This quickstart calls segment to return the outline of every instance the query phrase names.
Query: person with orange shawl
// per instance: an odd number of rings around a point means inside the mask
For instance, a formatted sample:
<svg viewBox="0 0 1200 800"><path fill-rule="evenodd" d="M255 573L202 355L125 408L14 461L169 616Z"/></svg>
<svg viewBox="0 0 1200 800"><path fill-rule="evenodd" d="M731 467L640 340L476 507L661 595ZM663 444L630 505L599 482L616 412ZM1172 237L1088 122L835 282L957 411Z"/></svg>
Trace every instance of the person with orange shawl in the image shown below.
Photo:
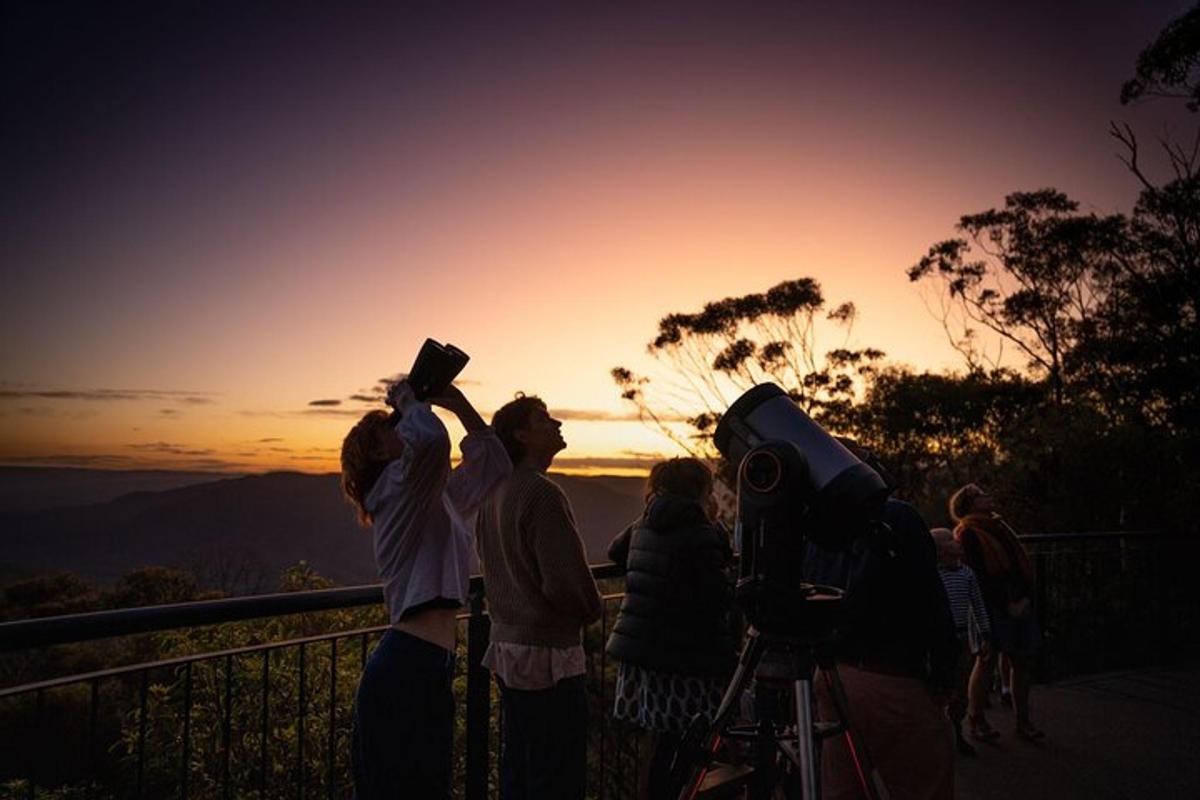
<svg viewBox="0 0 1200 800"><path fill-rule="evenodd" d="M995 739L998 734L987 721L984 712L988 682L992 674L996 653L1006 655L1012 666L1011 687L1016 718L1016 732L1019 737L1033 741L1045 736L1030 720L1029 697L1032 662L1040 637L1033 601L1035 577L1031 560L1013 530L995 509L991 496L976 484L968 484L956 492L949 501L949 513L955 523L954 536L962 546L964 561L977 575L992 625L992 651L989 656L977 658L968 687L968 719L973 736L985 740Z"/></svg>

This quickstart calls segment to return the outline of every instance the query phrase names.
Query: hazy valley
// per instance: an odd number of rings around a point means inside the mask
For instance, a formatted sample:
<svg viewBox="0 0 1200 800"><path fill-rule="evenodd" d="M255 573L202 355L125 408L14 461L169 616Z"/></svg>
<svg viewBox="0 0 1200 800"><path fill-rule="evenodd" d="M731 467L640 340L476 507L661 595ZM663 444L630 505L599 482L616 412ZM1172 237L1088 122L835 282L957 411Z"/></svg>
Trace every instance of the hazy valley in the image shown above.
<svg viewBox="0 0 1200 800"><path fill-rule="evenodd" d="M132 569L147 565L179 566L194 573L203 585L233 593L271 591L281 569L303 560L342 586L375 581L369 532L357 526L339 490L337 476L282 472L245 476L165 472L124 472L80 469L4 468L0 473L0 575L5 579L67 570L93 581L109 583ZM551 475L570 498L591 562L604 562L608 540L640 512L641 478Z"/></svg>

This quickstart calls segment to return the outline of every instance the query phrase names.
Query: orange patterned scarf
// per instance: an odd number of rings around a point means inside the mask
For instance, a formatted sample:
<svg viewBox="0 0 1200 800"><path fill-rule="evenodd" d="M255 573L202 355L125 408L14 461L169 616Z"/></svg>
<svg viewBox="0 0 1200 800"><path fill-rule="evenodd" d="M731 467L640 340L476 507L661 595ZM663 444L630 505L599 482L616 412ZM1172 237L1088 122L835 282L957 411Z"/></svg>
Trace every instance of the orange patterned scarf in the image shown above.
<svg viewBox="0 0 1200 800"><path fill-rule="evenodd" d="M1027 585L1031 587L1034 583L1034 571L1028 554L1012 529L997 513L974 513L967 515L960 520L954 531L954 538L961 542L963 532L968 529L975 531L984 559L984 571L990 576L998 577L1008 575L1014 567L1019 570Z"/></svg>

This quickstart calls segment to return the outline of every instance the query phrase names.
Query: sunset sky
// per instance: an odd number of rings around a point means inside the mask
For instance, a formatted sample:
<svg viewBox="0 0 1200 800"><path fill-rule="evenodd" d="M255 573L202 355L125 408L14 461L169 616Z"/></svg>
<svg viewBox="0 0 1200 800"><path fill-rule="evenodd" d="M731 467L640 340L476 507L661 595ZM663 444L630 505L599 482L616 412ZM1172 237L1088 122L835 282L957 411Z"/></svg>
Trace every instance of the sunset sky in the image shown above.
<svg viewBox="0 0 1200 800"><path fill-rule="evenodd" d="M425 336L451 341L472 355L462 387L486 416L518 390L541 395L566 421L562 466L614 468L671 448L628 415L608 374L614 365L651 370L645 347L662 315L803 276L819 279L830 305L853 299L860 311L852 343L884 349L891 360L931 370L957 366L956 357L904 271L963 214L994 207L1011 191L1056 186L1096 212L1129 211L1138 187L1116 158L1108 120L1127 121L1147 140L1188 125L1181 108L1154 103L1122 108L1116 98L1139 53L1189 2L1045 2L395 4L387 11L330 3L326 12L248 11L235 5L158 3L135 11L120 4L6 3L3 24L3 292L0 296L0 464L334 471L341 436L368 405L350 397L407 368Z"/></svg>

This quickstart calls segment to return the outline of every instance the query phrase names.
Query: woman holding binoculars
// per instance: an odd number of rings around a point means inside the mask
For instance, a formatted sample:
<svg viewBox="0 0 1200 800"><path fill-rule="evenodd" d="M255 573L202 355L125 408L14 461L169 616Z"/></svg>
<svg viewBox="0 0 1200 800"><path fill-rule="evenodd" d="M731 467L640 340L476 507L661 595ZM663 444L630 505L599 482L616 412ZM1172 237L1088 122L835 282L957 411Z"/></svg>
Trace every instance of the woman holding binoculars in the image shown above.
<svg viewBox="0 0 1200 800"><path fill-rule="evenodd" d="M512 468L504 447L463 394L453 386L438 390L436 395L420 401L407 381L400 381L390 391L389 402L397 412L369 411L344 438L341 457L343 490L363 525L371 527L377 564L391 624L365 665L354 703L352 754L355 796L359 800L404 797L451 798L454 703L452 692L458 609L467 601L473 537L464 521ZM451 470L449 435L430 407L434 404L455 414L468 433L461 443L462 464Z"/></svg>

